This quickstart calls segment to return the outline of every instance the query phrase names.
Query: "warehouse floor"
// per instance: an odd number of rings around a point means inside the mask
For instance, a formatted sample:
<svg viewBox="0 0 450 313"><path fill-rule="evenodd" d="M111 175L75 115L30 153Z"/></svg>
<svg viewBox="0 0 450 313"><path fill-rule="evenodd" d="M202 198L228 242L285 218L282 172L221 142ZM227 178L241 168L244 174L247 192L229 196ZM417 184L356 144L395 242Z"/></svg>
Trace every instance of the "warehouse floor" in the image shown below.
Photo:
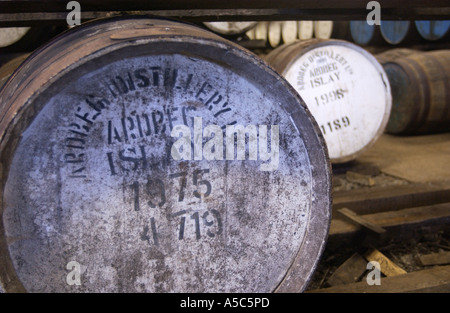
<svg viewBox="0 0 450 313"><path fill-rule="evenodd" d="M404 137L385 134L368 150L358 158L359 162L376 164L383 173L414 183L443 182L445 181L450 182L450 133L421 136L414 136Z"/></svg>
<svg viewBox="0 0 450 313"><path fill-rule="evenodd" d="M376 143L355 160L347 164L333 166L333 216L327 245L307 290L313 292L450 292L450 275L446 275L450 270L448 263L450 252L450 164L450 133L406 137L383 134ZM365 281L369 272L365 267L369 259L363 259L368 251L375 251L382 254L405 274L392 278L390 273L384 275L382 266L382 285L372 289ZM381 235L375 233L366 225L360 225L345 218L338 209L351 204L350 208L368 221L385 228L387 232ZM436 264L424 264L420 258L429 255L444 257L448 261L440 261ZM424 287L418 282L423 280Z"/></svg>

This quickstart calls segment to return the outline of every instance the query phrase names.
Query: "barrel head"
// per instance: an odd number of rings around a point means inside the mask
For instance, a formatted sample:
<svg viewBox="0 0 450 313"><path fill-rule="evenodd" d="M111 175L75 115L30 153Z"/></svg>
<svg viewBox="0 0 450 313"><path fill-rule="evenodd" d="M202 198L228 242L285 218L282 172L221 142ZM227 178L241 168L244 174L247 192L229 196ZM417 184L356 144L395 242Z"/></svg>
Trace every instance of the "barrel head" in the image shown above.
<svg viewBox="0 0 450 313"><path fill-rule="evenodd" d="M137 18L106 20L75 29L37 53L18 71L21 87L1 91L0 100L8 99L9 109L3 111L1 157L3 166L1 247L9 253L0 277L7 291L19 287L32 292L252 292L301 291L305 289L324 247L330 219L330 166L326 147L314 120L293 88L255 55L211 33L190 25L168 21ZM31 79L35 82L18 94Z"/></svg>
<svg viewBox="0 0 450 313"><path fill-rule="evenodd" d="M314 41L298 44L297 49L292 44L285 61L281 63L278 69L294 87L299 93L317 122L326 140L330 158L332 163L344 163L355 159L370 147L379 137L383 133L388 121L392 102L389 81L382 67L371 54L349 42L337 40L330 40L326 41Z"/></svg>

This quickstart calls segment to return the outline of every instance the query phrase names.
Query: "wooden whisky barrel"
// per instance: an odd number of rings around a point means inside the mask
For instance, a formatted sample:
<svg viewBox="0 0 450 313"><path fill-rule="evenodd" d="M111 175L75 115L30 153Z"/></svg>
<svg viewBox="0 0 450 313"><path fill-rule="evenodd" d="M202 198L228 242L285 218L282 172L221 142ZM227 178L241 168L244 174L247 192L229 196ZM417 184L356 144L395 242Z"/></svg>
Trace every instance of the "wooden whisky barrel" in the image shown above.
<svg viewBox="0 0 450 313"><path fill-rule="evenodd" d="M450 50L437 50L430 52L420 52L403 57L397 58L383 65L388 76L392 91L393 104L389 122L386 128L387 132L393 134L404 135L434 133L450 130L450 87L449 83L450 59Z"/></svg>
<svg viewBox="0 0 450 313"><path fill-rule="evenodd" d="M428 41L437 41L443 39L450 34L450 20L437 20L425 21L420 20L415 22L415 26L417 30L421 37Z"/></svg>
<svg viewBox="0 0 450 313"><path fill-rule="evenodd" d="M336 163L348 162L355 159L372 145L384 131L389 116L391 104L391 95L388 80L383 69L373 56L358 46L349 42L338 40L310 40L277 48L268 55L266 60L290 82L304 100L321 129L326 141L331 162Z"/></svg>
<svg viewBox="0 0 450 313"><path fill-rule="evenodd" d="M376 25L370 25L365 21L350 21L350 30L351 40L355 43L362 46L379 45L383 43L384 41L381 35L380 31L380 27Z"/></svg>
<svg viewBox="0 0 450 313"><path fill-rule="evenodd" d="M268 22L264 21L261 21L260 23L259 21L255 27L255 35L254 35L256 40L263 40L267 42L268 34Z"/></svg>
<svg viewBox="0 0 450 313"><path fill-rule="evenodd" d="M282 37L281 33L282 29L282 23L278 21L272 21L268 23L267 36L267 41L270 47L275 48L280 45Z"/></svg>
<svg viewBox="0 0 450 313"><path fill-rule="evenodd" d="M281 38L283 43L288 44L293 42L297 40L298 38L298 21L283 21L281 24Z"/></svg>
<svg viewBox="0 0 450 313"><path fill-rule="evenodd" d="M411 25L410 21L396 21L382 20L380 27L381 34L385 41L392 45L396 45L402 43L405 39L410 31Z"/></svg>
<svg viewBox="0 0 450 313"><path fill-rule="evenodd" d="M314 22L312 21L298 21L298 38L301 40L307 40L313 38L314 34Z"/></svg>
<svg viewBox="0 0 450 313"><path fill-rule="evenodd" d="M320 39L327 39L331 38L333 31L333 21L315 21L314 24L314 37Z"/></svg>
<svg viewBox="0 0 450 313"><path fill-rule="evenodd" d="M0 67L0 90L2 87L8 79L13 73L28 56L30 54L26 53L28 54L22 54L14 58Z"/></svg>
<svg viewBox="0 0 450 313"><path fill-rule="evenodd" d="M408 21L382 21L380 27L381 35L386 42L390 45L404 45L404 46L418 43L423 42L423 40L418 33L412 22Z"/></svg>
<svg viewBox="0 0 450 313"><path fill-rule="evenodd" d="M299 292L306 288L325 245L331 214L331 169L323 137L300 97L287 81L253 53L205 29L181 22L128 16L90 22L70 30L34 52L19 68L0 91L0 148L1 170L0 284L5 291L56 292Z"/></svg>
<svg viewBox="0 0 450 313"><path fill-rule="evenodd" d="M399 58L407 57L407 56L419 53L421 53L421 51L419 50L407 48L392 48L394 49L389 49L381 53L376 54L375 56L377 60L380 64L384 64L385 63L390 62Z"/></svg>

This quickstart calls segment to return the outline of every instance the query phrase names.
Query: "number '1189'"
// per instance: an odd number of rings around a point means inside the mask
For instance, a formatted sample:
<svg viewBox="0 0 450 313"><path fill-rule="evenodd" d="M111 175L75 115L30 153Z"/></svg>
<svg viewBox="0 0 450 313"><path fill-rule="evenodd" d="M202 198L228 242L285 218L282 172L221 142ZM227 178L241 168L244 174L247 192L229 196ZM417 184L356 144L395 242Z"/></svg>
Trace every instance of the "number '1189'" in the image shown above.
<svg viewBox="0 0 450 313"><path fill-rule="evenodd" d="M325 124L320 125L322 131L324 135L328 133L333 133L331 132L337 131L343 128L350 126L350 121L348 117L346 116L343 117L339 119L336 119Z"/></svg>

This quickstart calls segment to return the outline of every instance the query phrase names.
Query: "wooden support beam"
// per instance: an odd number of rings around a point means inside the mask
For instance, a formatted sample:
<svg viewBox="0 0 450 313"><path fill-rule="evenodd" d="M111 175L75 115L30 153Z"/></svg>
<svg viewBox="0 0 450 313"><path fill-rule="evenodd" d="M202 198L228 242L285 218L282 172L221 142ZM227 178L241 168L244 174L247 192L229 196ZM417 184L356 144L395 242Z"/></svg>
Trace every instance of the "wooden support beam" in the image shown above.
<svg viewBox="0 0 450 313"><path fill-rule="evenodd" d="M369 220L364 217L357 214L351 210L347 208L343 208L338 210L338 212L353 222L361 226L378 234L382 234L386 232L386 230L378 225L373 223Z"/></svg>
<svg viewBox="0 0 450 313"><path fill-rule="evenodd" d="M374 186L375 184L375 180L370 176L372 175L367 175L361 174L357 172L351 171L347 171L346 174L346 178L349 182L356 183L360 185L367 186Z"/></svg>
<svg viewBox="0 0 450 313"><path fill-rule="evenodd" d="M431 231L450 231L450 203L427 206L370 214L358 215L370 224L380 227L386 230L385 234L381 234L371 231L367 232L365 227L349 220L345 217L341 217L339 212L333 215L330 226L329 234L327 242L327 249L336 250L343 246L354 245L373 245L386 243L389 240L399 241L412 239L415 236L420 236Z"/></svg>
<svg viewBox="0 0 450 313"><path fill-rule="evenodd" d="M424 266L433 265L441 265L450 264L450 251L447 251L443 252L435 253L424 255L419 256L420 263Z"/></svg>
<svg viewBox="0 0 450 313"><path fill-rule="evenodd" d="M228 1L210 0L160 0L136 0L132 1L118 0L101 1L97 0L80 1L82 20L104 17L121 13L147 14L154 16L176 18L193 21L246 21L281 20L365 20L370 10L366 10L367 0L344 0L340 1L318 0L307 0L303 1L291 0L281 0L277 1L267 0L232 0ZM66 9L67 2L58 0L0 0L0 26L18 26L37 22L56 23L64 22L69 11ZM406 20L423 19L447 19L450 14L450 5L447 0L435 0L431 2L422 0L379 0L383 19L402 19Z"/></svg>
<svg viewBox="0 0 450 313"><path fill-rule="evenodd" d="M404 229L409 226L414 227L421 224L428 224L432 223L441 224L447 224L450 220L450 203L406 209L401 210L363 215L360 217L362 217L371 224L387 229L398 227L402 227ZM362 226L346 221L346 220L333 217L330 227L329 235L332 236L337 235L354 234L360 230Z"/></svg>
<svg viewBox="0 0 450 313"><path fill-rule="evenodd" d="M333 211L346 207L358 214L367 214L415 207L432 205L440 203L450 202L450 183L444 183L440 184L427 184L405 185L382 187L375 187L368 189L333 192Z"/></svg>
<svg viewBox="0 0 450 313"><path fill-rule="evenodd" d="M366 9L367 4L367 0L342 0L338 1L320 0L279 0L275 1L271 0L229 0L225 1L219 0L154 0L150 1L146 0L110 0L106 1L98 0L81 0L80 3L85 10L109 11L113 8L116 10L172 10L215 9L219 10L234 9L332 9L356 9L361 8ZM49 11L65 10L68 2L59 0L0 0L0 11L5 12L39 12L45 9ZM377 0L380 4L381 9L406 8L416 9L431 8L440 8L449 7L448 0L435 0L431 1L421 0Z"/></svg>
<svg viewBox="0 0 450 313"><path fill-rule="evenodd" d="M358 253L354 253L350 258L345 261L342 265L337 268L327 281L331 286L336 286L355 282L363 275L366 270L367 265L367 261Z"/></svg>

